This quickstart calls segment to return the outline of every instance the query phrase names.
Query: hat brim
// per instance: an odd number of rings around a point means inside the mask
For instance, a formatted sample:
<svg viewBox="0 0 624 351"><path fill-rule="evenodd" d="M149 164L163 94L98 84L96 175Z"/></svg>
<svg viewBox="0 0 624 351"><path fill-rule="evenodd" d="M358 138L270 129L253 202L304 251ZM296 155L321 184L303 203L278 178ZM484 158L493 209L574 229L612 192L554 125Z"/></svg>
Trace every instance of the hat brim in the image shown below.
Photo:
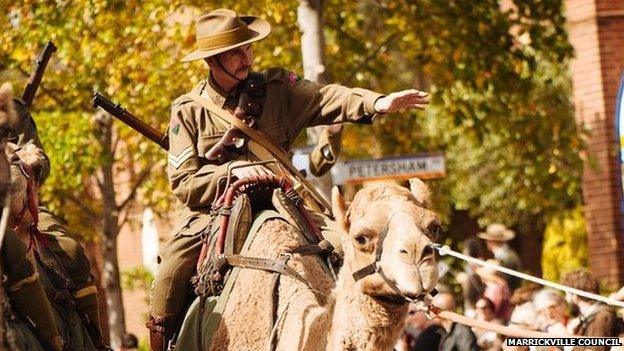
<svg viewBox="0 0 624 351"><path fill-rule="evenodd" d="M271 31L271 26L267 21L261 18L253 16L240 16L239 18L246 23L249 29L254 33L251 38L245 41L228 46L210 50L197 49L190 53L180 60L180 62L189 62L207 58L241 46L261 40L267 37Z"/></svg>
<svg viewBox="0 0 624 351"><path fill-rule="evenodd" d="M509 241L515 238L515 232L514 232L510 230L506 230L503 234L502 236L496 235L492 235L491 233L485 232L481 232L477 234L478 237L485 240L496 241Z"/></svg>

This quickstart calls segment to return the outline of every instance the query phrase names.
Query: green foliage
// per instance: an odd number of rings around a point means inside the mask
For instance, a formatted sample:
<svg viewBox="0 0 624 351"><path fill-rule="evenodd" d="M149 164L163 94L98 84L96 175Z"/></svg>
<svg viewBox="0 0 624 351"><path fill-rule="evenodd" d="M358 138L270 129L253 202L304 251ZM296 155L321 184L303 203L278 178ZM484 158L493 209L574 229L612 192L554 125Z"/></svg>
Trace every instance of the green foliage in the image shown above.
<svg viewBox="0 0 624 351"><path fill-rule="evenodd" d="M548 280L555 281L559 281L565 273L580 268L586 268L588 264L587 259L587 250L586 223L582 208L579 206L572 210L566 211L561 214L552 218L547 225L545 232L544 242L542 256L542 263L543 277Z"/></svg>
<svg viewBox="0 0 624 351"><path fill-rule="evenodd" d="M128 269L122 272L122 280L121 284L122 288L131 291L137 290L137 289L145 291L146 293L149 292L152 282L154 278L153 273L144 267L140 266L134 268Z"/></svg>
<svg viewBox="0 0 624 351"><path fill-rule="evenodd" d="M344 148L347 157L374 157L410 154L434 150L446 151L448 178L435 182L440 208L467 209L485 223L497 220L513 225L520 218L552 214L579 204L582 139L573 117L567 63L573 52L564 31L563 0L513 1L504 9L498 0L479 1L358 1L328 0L323 3L327 69L331 81L387 92L414 86L431 91L432 107L425 113L405 113L379 118L372 126L349 126L345 131ZM242 13L259 15L272 23L273 31L270 37L254 46L256 69L279 66L301 71L300 35L296 21L298 1L192 1L186 2L157 0L130 2L100 0L44 3L29 1L1 5L10 14L0 37L0 64L14 71L24 71L43 40L52 39L60 47L43 82L49 94L38 96L36 109L62 114L72 126L80 126L84 139L63 141L65 134L48 133L42 139L55 161L71 154L71 149L57 150L52 144L80 146L93 138L93 126L85 126L84 115L93 113L88 103L93 89L104 91L140 117L163 130L168 123L168 106L175 97L188 90L206 74L203 62L177 63L178 59L194 48L194 30L190 20L197 14L219 7L229 7ZM154 145L116 122L114 135L121 140L114 156L116 170L126 169L133 176L146 166L154 169L139 191L141 201L156 206L156 212L166 212L172 202L165 175L165 154ZM105 158L91 147L85 148L84 155L60 165L54 161L52 178L46 185L44 198L59 207L67 206L64 199L71 189L75 198L85 199L90 212L99 213L84 185L64 177L71 172L73 178L88 173ZM40 121L40 130L49 129L55 121Z"/></svg>
<svg viewBox="0 0 624 351"><path fill-rule="evenodd" d="M150 177L139 189L139 197L144 204L153 206L161 212L168 210L172 201L165 176L166 154L156 146L119 122L113 124L113 150L104 150L97 141L98 123L91 118L95 113L90 102L93 91L97 90L120 102L133 113L163 131L168 123L168 109L172 100L193 85L202 76L198 72L178 64L178 59L192 30L170 15L179 9L179 3L167 1L134 2L108 1L36 2L27 1L18 3L3 3L1 7L9 13L10 21L2 22L0 63L4 70L24 73L16 86L16 91L24 83L29 64L45 40L53 40L58 48L51 61L43 81L43 86L35 102L34 116L45 148L50 157L52 166L51 175L42 190L42 197L56 212L60 212L80 233L93 234L102 212L100 194L94 193L101 167L112 161L115 174L123 174L118 200L118 204L137 181L141 182L139 175L143 169L151 168Z"/></svg>

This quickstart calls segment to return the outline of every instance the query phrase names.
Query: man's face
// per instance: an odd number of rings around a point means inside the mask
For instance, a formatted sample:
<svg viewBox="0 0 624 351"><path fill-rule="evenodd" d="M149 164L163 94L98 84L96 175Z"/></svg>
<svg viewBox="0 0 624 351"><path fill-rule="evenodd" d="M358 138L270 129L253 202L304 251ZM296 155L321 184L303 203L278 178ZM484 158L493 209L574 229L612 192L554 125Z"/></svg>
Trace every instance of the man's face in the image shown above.
<svg viewBox="0 0 624 351"><path fill-rule="evenodd" d="M222 70L222 67L228 72L241 80L246 79L251 68L253 57L252 49L250 44L242 46L217 55L215 59L220 61L221 67L218 65L211 65L211 69Z"/></svg>

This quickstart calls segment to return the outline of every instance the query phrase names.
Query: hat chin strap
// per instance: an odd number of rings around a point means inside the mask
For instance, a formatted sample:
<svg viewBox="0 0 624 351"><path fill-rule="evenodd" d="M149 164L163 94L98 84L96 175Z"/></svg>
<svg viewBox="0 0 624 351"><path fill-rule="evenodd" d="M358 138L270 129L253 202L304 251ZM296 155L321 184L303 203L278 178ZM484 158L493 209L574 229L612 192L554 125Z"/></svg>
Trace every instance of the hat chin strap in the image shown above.
<svg viewBox="0 0 624 351"><path fill-rule="evenodd" d="M216 61L218 66L230 77L235 80L239 82L243 81L243 79L239 79L225 68L218 57L218 55L216 55L215 57L214 55L215 61Z"/></svg>

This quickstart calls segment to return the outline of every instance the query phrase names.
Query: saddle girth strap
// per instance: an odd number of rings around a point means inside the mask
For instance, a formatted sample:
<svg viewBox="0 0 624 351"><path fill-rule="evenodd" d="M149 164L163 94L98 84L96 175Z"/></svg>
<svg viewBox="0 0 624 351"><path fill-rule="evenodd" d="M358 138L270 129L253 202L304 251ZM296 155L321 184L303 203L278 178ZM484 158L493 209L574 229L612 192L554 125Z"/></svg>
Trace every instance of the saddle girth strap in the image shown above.
<svg viewBox="0 0 624 351"><path fill-rule="evenodd" d="M312 289L306 279L289 266L282 260L275 260L263 258L249 257L235 254L229 255L226 254L224 258L228 265L245 269L252 269L261 270L278 274L288 276L304 284L308 288Z"/></svg>

